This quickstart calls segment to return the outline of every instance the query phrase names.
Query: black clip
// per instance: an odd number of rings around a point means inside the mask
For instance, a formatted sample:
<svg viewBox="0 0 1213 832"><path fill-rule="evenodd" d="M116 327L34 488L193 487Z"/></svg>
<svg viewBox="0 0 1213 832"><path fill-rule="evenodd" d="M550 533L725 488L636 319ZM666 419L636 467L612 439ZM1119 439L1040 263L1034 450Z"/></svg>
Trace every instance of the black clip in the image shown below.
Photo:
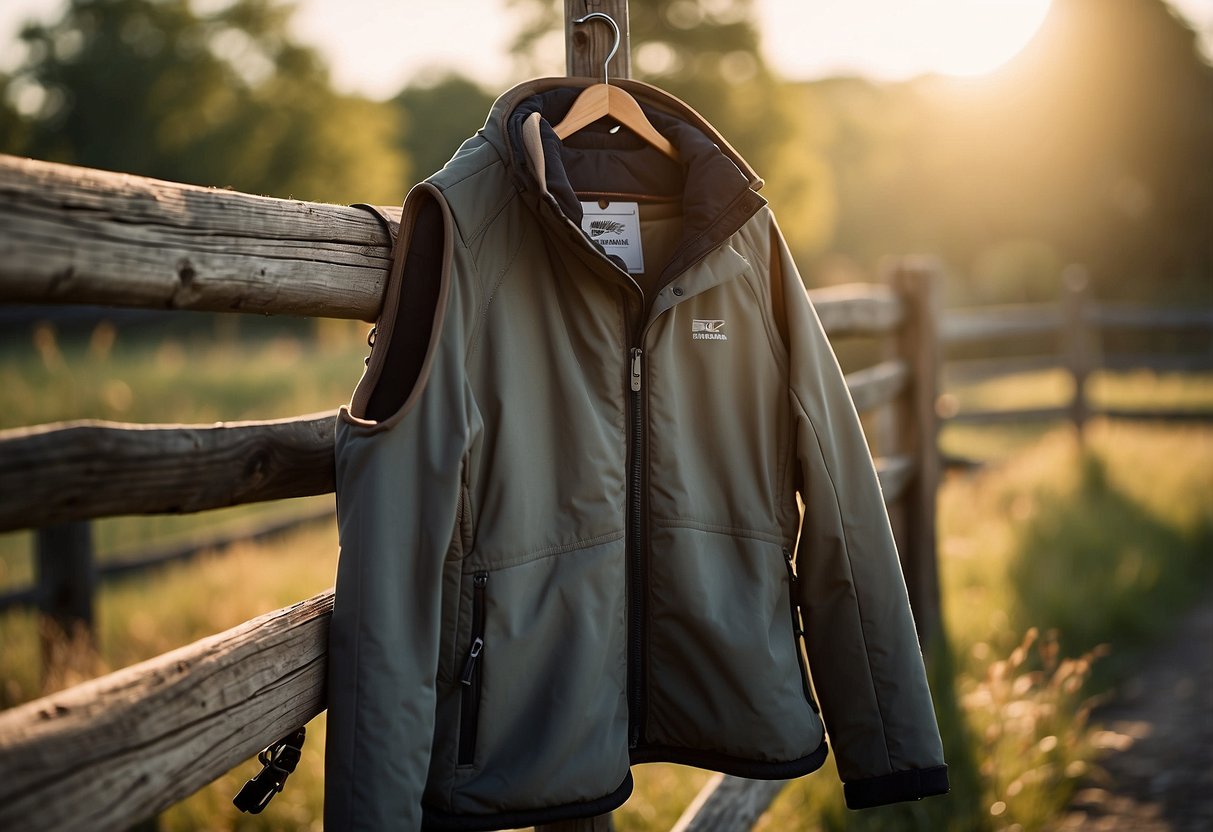
<svg viewBox="0 0 1213 832"><path fill-rule="evenodd" d="M300 759L305 736L305 728L301 727L286 737L273 744L259 753L258 759L263 765L262 771L253 778L247 781L233 800L233 804L242 812L258 814L268 805L274 794L282 791L287 778L295 769Z"/></svg>

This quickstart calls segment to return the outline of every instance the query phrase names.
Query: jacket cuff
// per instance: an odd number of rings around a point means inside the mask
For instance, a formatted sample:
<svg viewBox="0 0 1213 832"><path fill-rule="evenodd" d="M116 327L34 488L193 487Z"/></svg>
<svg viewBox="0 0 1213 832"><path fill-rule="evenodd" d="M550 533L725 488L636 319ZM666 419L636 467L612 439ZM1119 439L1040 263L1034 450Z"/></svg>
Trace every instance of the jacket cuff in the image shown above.
<svg viewBox="0 0 1213 832"><path fill-rule="evenodd" d="M900 771L886 775L845 783L844 792L847 808L852 809L864 809L899 802L916 800L931 796L945 794L950 790L946 764L931 768Z"/></svg>

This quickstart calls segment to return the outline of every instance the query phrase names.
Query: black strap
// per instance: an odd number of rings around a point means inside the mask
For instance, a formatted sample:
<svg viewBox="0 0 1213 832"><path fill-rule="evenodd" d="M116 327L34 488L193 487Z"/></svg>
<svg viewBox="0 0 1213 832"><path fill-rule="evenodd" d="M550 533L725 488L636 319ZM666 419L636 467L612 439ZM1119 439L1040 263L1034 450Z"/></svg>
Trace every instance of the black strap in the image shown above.
<svg viewBox="0 0 1213 832"><path fill-rule="evenodd" d="M294 771L300 759L306 731L301 727L259 753L258 759L263 765L262 771L252 779L248 780L235 797L233 803L241 812L259 814L269 803L275 794L282 791L288 776Z"/></svg>

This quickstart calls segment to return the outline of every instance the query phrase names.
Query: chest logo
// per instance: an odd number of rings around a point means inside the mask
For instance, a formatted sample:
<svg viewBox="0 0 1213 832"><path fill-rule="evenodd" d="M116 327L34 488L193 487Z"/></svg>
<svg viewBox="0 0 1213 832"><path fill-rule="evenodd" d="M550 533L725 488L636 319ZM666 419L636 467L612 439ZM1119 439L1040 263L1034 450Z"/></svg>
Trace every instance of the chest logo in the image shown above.
<svg viewBox="0 0 1213 832"><path fill-rule="evenodd" d="M723 320L710 320L692 319L692 340L717 340L724 341L728 340L728 336L722 331L726 322Z"/></svg>

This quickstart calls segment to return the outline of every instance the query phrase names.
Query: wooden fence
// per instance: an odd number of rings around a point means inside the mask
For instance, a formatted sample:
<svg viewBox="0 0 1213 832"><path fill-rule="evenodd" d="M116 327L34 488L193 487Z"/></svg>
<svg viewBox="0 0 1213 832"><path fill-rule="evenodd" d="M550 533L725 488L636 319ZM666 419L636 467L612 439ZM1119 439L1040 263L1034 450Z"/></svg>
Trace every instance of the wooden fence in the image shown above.
<svg viewBox="0 0 1213 832"><path fill-rule="evenodd" d="M374 320L379 310L392 242L371 215L358 209L259 197L0 156L0 301L265 313ZM320 713L325 705L325 654L331 590L146 662L0 713L0 828L119 830L159 813ZM119 514L193 512L250 502L325 493L333 489L333 418L327 413L279 421L199 426L81 422L24 428L0 434L0 529L54 526ZM934 267L929 261L901 260L886 284L841 287L812 295L829 336L860 335L883 339L885 360L847 377L858 408L879 411L877 470L894 524L919 629L929 634L938 618L934 503L937 481ZM678 823L679 831L750 829L783 785L719 776L706 786ZM569 21L589 11L606 11L619 22L625 38L611 65L612 77L629 77L626 0L565 0L568 65L571 75L597 75L611 42L601 27L573 27ZM81 564L56 560L56 534L70 543L79 526L48 534L44 560L63 573ZM544 832L611 829L610 816L543 826Z"/></svg>
<svg viewBox="0 0 1213 832"><path fill-rule="evenodd" d="M270 199L7 157L0 160L0 301L90 303L374 319L389 263L390 241L370 214L353 208ZM324 658L331 593L325 593L170 653L0 714L0 827L121 829L180 800L323 710ZM333 413L284 420L195 426L73 422L0 432L0 529L51 527L112 515L192 512L257 501L326 493L333 489ZM922 628L932 627L938 604L934 563L934 431L935 369L932 265L903 260L886 285L861 285L814 292L813 300L830 337L873 334L886 340L888 358L847 378L860 410L893 409L879 441L878 472L896 524L912 598ZM773 798L779 786L721 777L696 802L682 829L747 828ZM42 559L64 571L80 564L57 559L56 540L73 532L49 532Z"/></svg>
<svg viewBox="0 0 1213 832"><path fill-rule="evenodd" d="M1130 408L1093 405L1087 385L1092 373L1102 370L1213 371L1213 308L1148 307L1096 302L1083 267L1071 266L1062 276L1063 295L1057 303L1010 305L951 310L941 317L939 333L944 353L941 378L949 383L972 382L1009 374L1062 368L1072 378L1072 392L1068 403L1047 407L988 409L962 409L954 396L946 392L940 398L939 414L945 421L985 424L1000 424L1039 420L1068 420L1080 434L1091 417L1178 422L1213 420L1213 408ZM1197 350L1158 352L1106 352L1103 346L1106 335L1115 332L1195 334L1202 343ZM1044 353L948 360L946 350L975 346L1001 348L1025 339L1048 344Z"/></svg>

